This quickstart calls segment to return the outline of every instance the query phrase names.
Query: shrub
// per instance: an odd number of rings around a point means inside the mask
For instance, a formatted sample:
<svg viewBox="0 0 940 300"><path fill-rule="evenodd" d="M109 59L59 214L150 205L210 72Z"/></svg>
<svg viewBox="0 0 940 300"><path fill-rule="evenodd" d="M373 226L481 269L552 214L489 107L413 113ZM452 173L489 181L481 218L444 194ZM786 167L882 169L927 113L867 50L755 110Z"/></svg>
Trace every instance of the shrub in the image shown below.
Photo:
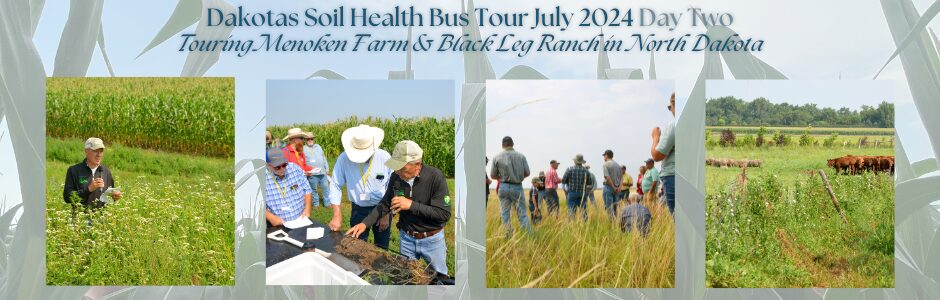
<svg viewBox="0 0 940 300"><path fill-rule="evenodd" d="M724 147L737 145L736 144L735 142L736 138L734 132L730 129L726 129L722 131L720 142L719 141L720 145Z"/></svg>

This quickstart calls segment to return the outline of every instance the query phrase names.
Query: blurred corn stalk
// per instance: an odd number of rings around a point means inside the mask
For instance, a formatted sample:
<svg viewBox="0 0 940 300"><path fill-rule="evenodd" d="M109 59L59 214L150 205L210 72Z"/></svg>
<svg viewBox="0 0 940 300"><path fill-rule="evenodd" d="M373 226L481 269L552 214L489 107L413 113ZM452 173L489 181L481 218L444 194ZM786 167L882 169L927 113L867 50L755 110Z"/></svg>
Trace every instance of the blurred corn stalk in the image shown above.
<svg viewBox="0 0 940 300"><path fill-rule="evenodd" d="M940 92L940 58L936 43L926 29L928 24L940 13L940 1L935 1L928 7L923 16L919 14L911 0L881 0L882 8L897 49L887 60L886 65L896 57L900 58L904 73L921 122L927 130L928 137L934 158L911 163L907 156L901 139L896 136L896 214L897 223L895 243L897 276L895 282L898 296L903 299L940 299L940 229L940 212L929 203L940 200L940 191L936 187L940 182L940 175L935 174L938 169L936 157L940 157L940 119L940 101L936 100Z"/></svg>

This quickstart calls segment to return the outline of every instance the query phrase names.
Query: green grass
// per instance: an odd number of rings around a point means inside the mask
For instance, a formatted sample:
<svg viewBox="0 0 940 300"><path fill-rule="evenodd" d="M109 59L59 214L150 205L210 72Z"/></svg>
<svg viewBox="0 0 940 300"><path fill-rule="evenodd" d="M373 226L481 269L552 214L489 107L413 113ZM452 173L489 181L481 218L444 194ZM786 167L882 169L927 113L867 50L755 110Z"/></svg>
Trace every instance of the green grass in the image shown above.
<svg viewBox="0 0 940 300"><path fill-rule="evenodd" d="M636 232L623 233L617 224L611 221L603 207L603 201L600 191L596 191L596 201L588 206L588 218L586 222L579 219L568 221L566 202L563 192L559 191L560 201L559 216L549 216L543 203L543 218L540 224L533 226L533 235L526 235L518 225L516 213L512 213L513 236L507 236L500 219L498 197L495 191L491 191L487 208L486 231L486 287L491 288L517 288L524 287L547 288L669 288L674 286L675 270L675 239L673 219L664 206L647 205L653 215L649 235L644 238Z"/></svg>
<svg viewBox="0 0 940 300"><path fill-rule="evenodd" d="M117 184L124 194L122 199L92 214L86 214L80 210L73 224L71 206L62 199L63 180L68 167L81 161L81 139L61 140L49 138L47 142L46 261L46 285L234 285L234 178L232 174L232 158L212 158L189 156L116 146L108 146L103 163L111 168ZM89 218L93 220L92 228L85 224Z"/></svg>
<svg viewBox="0 0 940 300"><path fill-rule="evenodd" d="M106 77L102 78L48 78L46 93L46 132L50 137L87 139L90 135L102 138L106 145L117 143L140 148L216 157L234 157L234 78L116 78Z"/></svg>
<svg viewBox="0 0 940 300"><path fill-rule="evenodd" d="M706 282L708 287L764 288L769 287L894 287L893 263L894 179L889 174L837 175L826 166L826 159L852 154L857 155L893 155L892 148L832 149L828 148L788 146L756 148L713 147L708 149L706 157L741 159L763 159L764 167L747 169L746 188L739 185L740 168L706 167ZM846 224L837 213L820 178L814 171L825 169L833 190L846 216Z"/></svg>
<svg viewBox="0 0 940 300"><path fill-rule="evenodd" d="M452 204L451 209L451 219L444 228L445 240L447 247L447 263L449 275L453 277L456 273L455 264L455 233L454 208ZM346 190L343 188L341 202L341 210L343 218L343 222L340 231L345 233L349 228L349 220L351 209L351 203L348 199ZM322 196L321 199L321 206L312 208L311 219L315 220L327 225L332 218L332 208L327 208L322 206ZM391 234L389 245L389 249L397 253L400 248L400 232L396 226L399 217L396 215L390 228ZM454 199L454 179L447 179L451 199ZM369 241L373 242L374 235L370 232Z"/></svg>

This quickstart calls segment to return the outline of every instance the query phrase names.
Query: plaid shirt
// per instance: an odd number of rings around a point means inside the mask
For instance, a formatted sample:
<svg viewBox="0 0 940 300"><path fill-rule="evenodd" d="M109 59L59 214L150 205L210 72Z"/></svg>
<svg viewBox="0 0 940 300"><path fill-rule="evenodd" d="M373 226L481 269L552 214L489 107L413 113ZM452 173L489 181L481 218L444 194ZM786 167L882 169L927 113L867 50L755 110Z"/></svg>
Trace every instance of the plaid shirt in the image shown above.
<svg viewBox="0 0 940 300"><path fill-rule="evenodd" d="M300 166L293 163L288 163L284 178L277 180L272 172L268 169L265 189L266 203L266 208L272 213L276 215L286 222L299 218L305 208L304 194L312 194L312 190Z"/></svg>
<svg viewBox="0 0 940 300"><path fill-rule="evenodd" d="M569 192L582 193L584 192L586 187L591 187L595 184L591 178L587 169L580 165L576 165L568 168L565 172L562 179L562 183L566 185Z"/></svg>

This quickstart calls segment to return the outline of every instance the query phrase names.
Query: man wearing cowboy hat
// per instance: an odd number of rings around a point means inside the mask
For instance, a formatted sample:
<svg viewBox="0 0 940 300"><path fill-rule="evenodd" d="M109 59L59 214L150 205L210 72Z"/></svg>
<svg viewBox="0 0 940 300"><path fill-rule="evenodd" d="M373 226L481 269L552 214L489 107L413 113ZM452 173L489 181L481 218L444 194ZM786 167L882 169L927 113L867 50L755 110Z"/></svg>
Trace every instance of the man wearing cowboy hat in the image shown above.
<svg viewBox="0 0 940 300"><path fill-rule="evenodd" d="M333 217L329 224L331 230L338 231L342 222L342 215L340 210L341 194L344 187L347 192L347 198L351 201L350 226L361 223L379 203L385 195L392 172L385 164L390 157L389 153L379 148L384 138L384 130L366 125L360 125L345 130L341 136L344 152L340 154L336 160L331 178L329 198L333 209ZM374 234L374 244L382 249L388 249L390 237L390 215L386 214L364 230L363 234L358 237L363 240L368 240L370 229Z"/></svg>
<svg viewBox="0 0 940 300"><path fill-rule="evenodd" d="M595 185L587 169L583 166L585 162L582 154L577 154L573 160L575 165L568 168L565 172L561 180L566 187L567 193L567 203L569 219L573 219L576 212L580 210L585 221L587 217L586 206L587 197L585 193L588 192L587 187Z"/></svg>
<svg viewBox="0 0 940 300"><path fill-rule="evenodd" d="M265 188L266 220L273 226L279 226L288 221L292 221L301 218L309 218L311 205L311 190L301 168L297 164L289 163L280 149L272 148L267 151L267 174Z"/></svg>
<svg viewBox="0 0 940 300"><path fill-rule="evenodd" d="M288 132L287 136L282 139L288 143L283 149L284 155L288 162L296 164L302 169L305 176L309 176L313 169L313 167L307 165L306 157L304 153L304 146L307 139L311 138L308 134L304 132L299 128L291 128Z"/></svg>
<svg viewBox="0 0 940 300"><path fill-rule="evenodd" d="M390 169L395 170L389 180L389 184L380 203L371 211L367 217L347 231L347 235L358 236L382 217L386 217L393 212L400 212L399 222L395 225L400 229L400 253L410 259L422 258L436 271L441 274L448 274L446 259L447 250L443 229L451 217L449 192L446 179L440 170L430 166L423 165L422 159L423 151L415 142L406 140L396 144L391 158L384 163Z"/></svg>
<svg viewBox="0 0 940 300"><path fill-rule="evenodd" d="M101 164L103 159L105 147L103 142L100 138L92 137L87 139L84 145L85 160L68 168L64 186L63 197L65 202L72 204L73 213L77 203L89 208L95 209L103 207L106 203L100 201L101 194L105 192L107 188L115 186L115 182L109 168ZM120 191L114 190L110 197L115 200L120 199L122 195Z"/></svg>

